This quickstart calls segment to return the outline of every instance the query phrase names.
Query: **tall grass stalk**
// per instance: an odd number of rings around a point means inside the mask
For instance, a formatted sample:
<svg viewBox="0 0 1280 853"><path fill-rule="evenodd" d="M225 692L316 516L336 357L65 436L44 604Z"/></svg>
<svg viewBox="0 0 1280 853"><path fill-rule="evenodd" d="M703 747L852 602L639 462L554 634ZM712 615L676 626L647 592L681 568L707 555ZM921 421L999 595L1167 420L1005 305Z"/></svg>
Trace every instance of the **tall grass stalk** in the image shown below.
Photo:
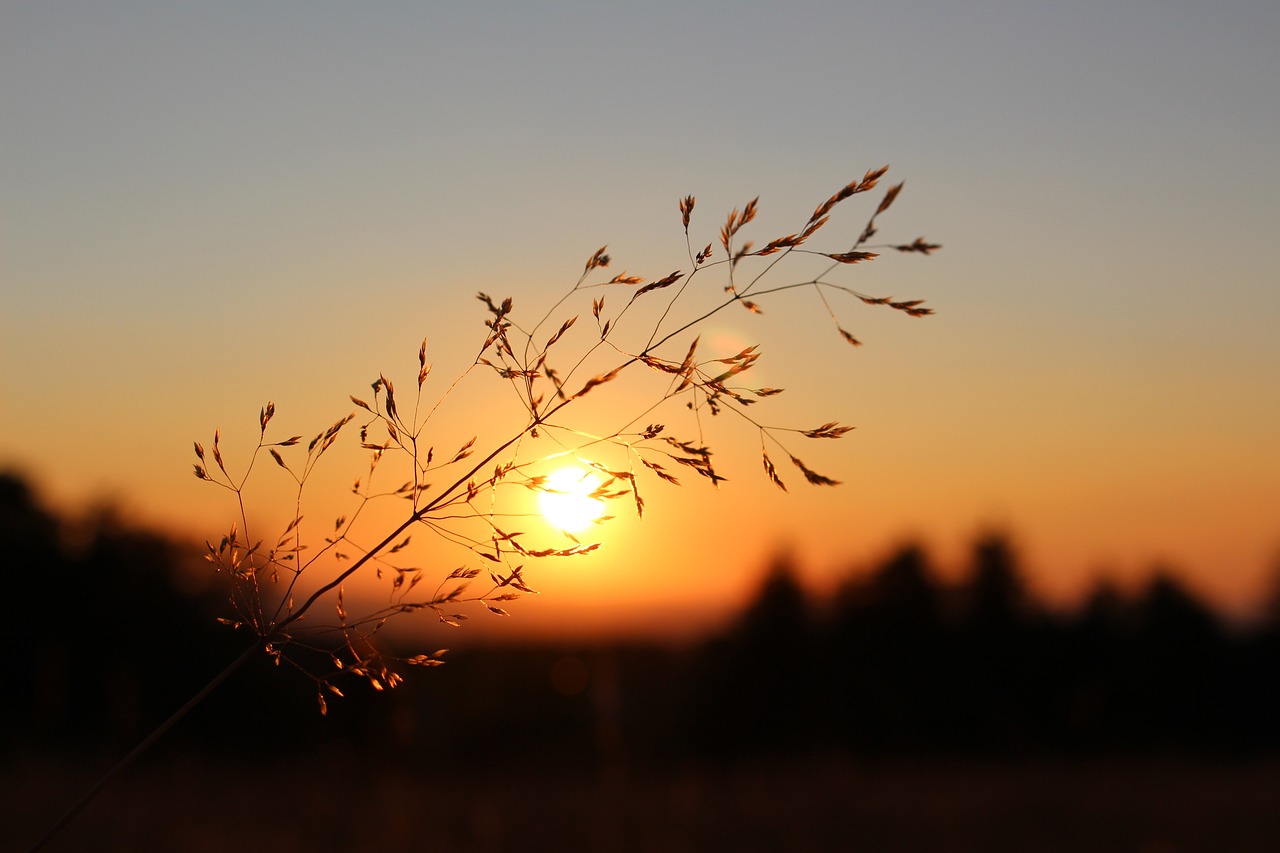
<svg viewBox="0 0 1280 853"><path fill-rule="evenodd" d="M813 469L792 451L798 440L839 439L853 428L832 420L811 428L768 426L751 409L783 391L745 381L761 355L756 345L728 355L702 354L700 333L711 319L727 311L763 312L762 303L812 291L843 341L860 346L837 313L837 298L920 318L933 312L918 300L869 295L836 279L836 271L875 260L883 251L927 255L940 247L920 237L909 243L872 244L878 221L902 191L901 183L886 190L857 237L839 251L809 248L840 203L876 188L888 167L870 170L822 202L798 229L757 246L742 235L759 213L758 198L733 211L706 246L690 234L695 197L678 200L689 267L653 279L603 272L612 262L604 246L589 256L576 283L531 326L517 319L513 299L477 294L486 312L484 338L471 364L436 394L426 340L418 349L416 382L409 406L384 373L371 382L371 398L349 397L354 408L304 444L302 435L268 439L275 404L260 409L258 445L238 469L225 461L218 430L208 450L196 441L194 475L229 492L237 519L205 555L226 581L230 611L219 621L254 636L253 645L107 773L32 849L41 848L115 776L259 650L304 674L314 687L320 712L354 678L382 691L402 682L404 667L442 665L446 648L406 656L390 652L378 635L393 621L424 615L456 628L476 612L507 616L509 603L534 592L529 568L543 561L579 558L601 547L565 531L556 540L524 531L529 497L561 491L550 479L550 465L572 462L594 478L585 500L624 505L642 517L650 482L679 485L679 474L690 473L718 487L723 480L705 438L705 419L727 413L758 435L763 474L777 489L788 490L774 459L789 461L807 483L828 488L839 482ZM464 383L497 379L520 408L519 420L498 433L440 445L448 429L432 419ZM350 491L350 509L319 529L302 513L317 466L341 436L354 431L369 463ZM288 522L267 539L252 537L246 485L267 460L286 479L291 496ZM418 533L460 549L460 563L450 571L424 569ZM346 586L359 577L362 590L380 583L383 599L374 605L353 604ZM793 275L789 270L804 258L817 274ZM371 506L396 506L389 522ZM612 425L588 429L587 413ZM669 429L659 418L680 417L680 429ZM588 405L605 397L605 413Z"/></svg>

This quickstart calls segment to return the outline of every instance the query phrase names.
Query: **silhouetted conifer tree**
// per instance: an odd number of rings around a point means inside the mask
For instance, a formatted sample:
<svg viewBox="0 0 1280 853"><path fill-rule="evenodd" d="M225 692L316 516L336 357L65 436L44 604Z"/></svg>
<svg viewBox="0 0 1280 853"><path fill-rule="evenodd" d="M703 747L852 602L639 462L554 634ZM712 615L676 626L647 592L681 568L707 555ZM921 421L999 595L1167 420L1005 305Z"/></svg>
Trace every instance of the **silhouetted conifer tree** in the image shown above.
<svg viewBox="0 0 1280 853"><path fill-rule="evenodd" d="M1208 735L1221 708L1225 672L1222 658L1224 638L1214 616L1165 568L1158 568L1140 601L1140 629L1127 681L1129 692L1124 701L1134 716L1131 722L1134 740L1149 740L1159 746L1175 746L1190 741L1194 728Z"/></svg>
<svg viewBox="0 0 1280 853"><path fill-rule="evenodd" d="M757 752L791 748L811 738L816 690L812 680L814 627L811 605L789 558L780 554L771 565L760 588L727 635L707 645L697 681L702 695L695 708L697 737L701 746L723 757L745 756Z"/></svg>
<svg viewBox="0 0 1280 853"><path fill-rule="evenodd" d="M68 749L92 744L116 749L132 741L170 713L220 667L234 644L211 620L206 602L179 588L177 574L195 549L126 523L110 510L102 507L71 524L43 506L27 482L15 474L1 474L0 479L0 561L11 602L2 630L6 648L18 650L0 659L9 702L4 703L5 731L19 738L15 745L27 747L46 741Z"/></svg>
<svg viewBox="0 0 1280 853"><path fill-rule="evenodd" d="M982 632L1002 632L1011 630L1032 617L1033 607L1014 551L1006 535L990 532L980 537L973 546L970 573L964 588L964 616L970 626Z"/></svg>
<svg viewBox="0 0 1280 853"><path fill-rule="evenodd" d="M969 572L960 589L961 602L959 631L954 649L957 671L965 674L952 694L962 749L990 752L1018 751L1041 737L1046 723L1054 714L1057 700L1054 679L1060 678L1058 656L1046 623L1037 620L1038 612L1025 584L1023 572L1009 539L999 532L981 535L973 545Z"/></svg>
<svg viewBox="0 0 1280 853"><path fill-rule="evenodd" d="M850 578L838 589L831 615L827 652L829 677L827 705L838 738L867 752L932 743L942 732L936 712L937 701L946 691L941 593L922 547L908 543L867 575Z"/></svg>
<svg viewBox="0 0 1280 853"><path fill-rule="evenodd" d="M32 735L13 722L42 719L59 704L65 689L64 669L68 664L66 650L49 648L42 640L48 629L49 614L58 607L56 600L68 571L60 546L57 518L43 509L27 482L13 473L0 473L0 577L4 577L7 603L3 631L7 653L0 656L0 674L8 699L0 705L5 719L3 740L25 740Z"/></svg>

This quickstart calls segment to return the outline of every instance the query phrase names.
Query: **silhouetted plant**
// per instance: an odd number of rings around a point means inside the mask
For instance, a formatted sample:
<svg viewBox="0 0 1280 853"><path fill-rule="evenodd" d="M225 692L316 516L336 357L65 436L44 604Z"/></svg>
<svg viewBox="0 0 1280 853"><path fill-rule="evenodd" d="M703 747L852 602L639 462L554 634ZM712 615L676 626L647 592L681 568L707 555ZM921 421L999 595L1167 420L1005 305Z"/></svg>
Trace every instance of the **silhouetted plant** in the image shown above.
<svg viewBox="0 0 1280 853"><path fill-rule="evenodd" d="M922 239L883 247L867 245L903 185L891 186L849 250L821 251L807 248L839 203L875 188L886 169L871 170L824 201L798 230L756 246L742 235L759 213L758 199L730 213L715 242L703 245L690 235L694 196L678 202L690 267L649 281L626 273L607 275L611 260L604 246L588 257L581 276L561 299L530 326L519 321L513 299L477 295L487 311L485 336L472 363L435 398L426 340L418 349L416 381L408 401L384 373L371 382L372 398L350 397L358 411L343 416L304 445L302 435L271 441L267 433L276 409L270 402L259 413L259 446L235 475L224 459L217 431L209 450L196 442L196 476L227 489L237 499L239 519L207 554L230 584L234 626L251 631L270 655L297 666L316 682L321 711L343 676L359 676L377 689L394 686L402 678L395 664L438 666L445 650L393 658L373 641L389 620L422 612L455 627L470 616L465 603L502 616L510 602L534 592L528 567L538 560L579 557L600 547L573 537L554 543L520 529L522 512L514 493L556 494L565 488L549 478L549 463L572 460L591 481L589 500L624 502L642 516L651 478L677 485L677 471L691 472L718 486L723 480L702 430L702 417L731 413L758 433L764 474L781 490L787 487L773 460L785 457L812 485L833 486L837 481L814 470L794 453L789 438L835 439L852 429L833 420L809 429L773 427L756 418L749 408L783 390L743 383L761 354L754 345L730 355L700 355L700 326L727 309L761 313L764 299L804 288L816 293L844 341L860 343L840 322L830 298L837 294L920 318L932 312L918 301L871 296L831 279L835 269L872 260L880 247L927 255L939 247ZM320 459L352 422L371 461L352 489L354 505L318 538L304 520L305 491ZM475 435L441 450L434 415L465 380L496 377L520 404L518 419L495 437ZM294 482L294 513L283 531L264 540L250 535L244 488L264 453ZM641 400L606 431L590 430L570 418L626 378L633 380ZM465 563L436 577L406 558L413 536L427 532L465 550ZM344 587L357 573L374 574L386 584L386 604L361 614L352 612ZM783 264L805 255L827 262L816 276L779 281ZM405 507L395 522L368 531L368 504L391 501ZM662 423L664 410L683 402L693 421L682 436ZM642 381L656 375L663 383L645 388ZM319 585L302 586L319 574Z"/></svg>
<svg viewBox="0 0 1280 853"><path fill-rule="evenodd" d="M503 617L510 602L535 591L526 568L537 560L579 557L600 547L571 537L551 544L521 530L516 492L550 494L566 488L550 478L549 462L571 460L581 467L591 500L627 503L641 516L650 482L679 483L677 472L692 472L716 486L723 481L702 431L702 418L731 413L758 433L764 474L776 487L788 489L773 460L785 458L813 486L838 485L796 456L791 439L838 439L853 428L831 421L812 428L775 427L757 419L749 408L783 390L743 382L761 355L756 345L732 354L701 354L699 329L727 309L759 314L766 299L805 289L817 295L839 335L854 347L861 343L839 320L831 299L839 295L918 318L933 313L918 300L869 295L831 278L836 269L874 260L880 248L927 256L940 247L920 237L908 243L871 245L879 217L894 203L904 185L890 186L850 247L839 251L808 248L840 203L876 187L888 167L868 171L821 203L798 229L756 247L743 233L759 214L758 198L729 214L717 237L704 245L691 234L694 196L678 200L689 267L649 280L626 273L607 275L611 259L603 246L588 257L580 277L557 302L530 325L517 313L513 298L477 294L487 312L484 337L470 366L437 392L425 340L418 349L416 379L407 398L384 373L371 382L371 398L350 397L357 408L312 437L267 438L276 407L270 402L260 409L258 445L242 465L227 465L218 430L209 448L195 442L195 476L225 489L235 498L237 519L206 555L228 583L233 614L223 621L255 636L245 652L103 779L82 801L260 649L313 680L322 714L329 696L342 696L339 680L355 676L379 691L399 684L402 665L441 665L445 648L400 658L375 642L390 620L424 613L455 627L470 616L466 604ZM448 446L433 417L464 382L480 377L500 379L520 408L497 436L480 435ZM352 507L317 533L302 510L317 466L341 436L354 430L370 461L352 488ZM292 484L290 521L268 537L252 536L245 487L266 456ZM459 546L468 556L453 570L431 573L408 560L412 538L422 532ZM582 417L583 405L617 389L620 379L635 385L640 401L602 431ZM359 574L385 583L386 602L364 613L353 610L345 585ZM780 280L783 270L803 256L823 262L818 274ZM693 423L680 434L657 419L683 402ZM373 518L368 506L391 501L402 508L390 523ZM662 381L647 390L640 376Z"/></svg>

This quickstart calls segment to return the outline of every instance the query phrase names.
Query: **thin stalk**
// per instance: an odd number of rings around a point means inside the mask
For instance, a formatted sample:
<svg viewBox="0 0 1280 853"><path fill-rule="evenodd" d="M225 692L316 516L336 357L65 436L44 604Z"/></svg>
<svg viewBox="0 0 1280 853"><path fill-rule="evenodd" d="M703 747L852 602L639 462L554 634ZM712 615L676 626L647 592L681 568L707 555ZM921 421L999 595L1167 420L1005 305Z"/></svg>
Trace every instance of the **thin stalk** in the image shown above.
<svg viewBox="0 0 1280 853"><path fill-rule="evenodd" d="M261 643L255 643L248 648L156 729L109 769L103 776L38 839L28 849L29 853L35 853L40 850L66 826L79 812L85 808L116 775L127 767L197 706L230 676L261 649Z"/></svg>

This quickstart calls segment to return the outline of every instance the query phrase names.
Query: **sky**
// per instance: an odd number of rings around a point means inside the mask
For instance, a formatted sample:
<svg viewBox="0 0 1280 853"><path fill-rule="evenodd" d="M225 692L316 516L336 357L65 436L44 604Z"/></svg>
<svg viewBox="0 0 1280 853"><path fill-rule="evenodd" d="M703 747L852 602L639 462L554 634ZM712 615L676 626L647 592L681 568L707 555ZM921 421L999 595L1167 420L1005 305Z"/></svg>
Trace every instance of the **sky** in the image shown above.
<svg viewBox="0 0 1280 853"><path fill-rule="evenodd" d="M411 389L425 337L435 397L470 364L486 330L477 290L514 299L518 318L537 319L573 286L592 251L607 243L615 271L656 279L690 265L676 200L696 195L691 241L714 242L726 214L758 195L760 213L746 235L759 243L801 229L816 205L870 168L891 165L882 185L907 182L875 239L903 243L922 235L945 247L931 258L893 253L840 271L841 282L871 295L923 299L937 314L921 319L845 299L832 308L864 346L849 348L808 289L761 298L759 315L732 306L702 329L707 353L761 346L752 382L787 389L752 410L764 423L809 428L832 420L857 427L838 441L787 439L790 450L842 486L810 487L785 463L786 495L763 476L755 428L726 416L701 424L727 484L641 482L648 512L598 527L599 552L538 570L539 600L518 602L499 631L686 633L706 626L746 599L773 557L787 553L819 592L908 540L923 541L954 576L980 530L1008 531L1038 594L1070 603L1100 576L1132 589L1163 566L1231 613L1249 613L1268 592L1280 561L1280 266L1271 252L1279 206L1280 8L1271 2L682 3L312 3L4 2L0 14L0 467L26 472L49 500L73 508L110 500L128 517L200 539L220 537L236 513L227 493L191 476L192 444L220 429L228 456L243 462L257 437L259 407L274 400L280 434L314 434L348 412L381 371ZM475 374L433 421L441 445L494 442L518 417L500 383ZM879 191L845 201L814 248L848 250L880 196ZM638 416L647 404L640 385L597 389L600 428ZM313 484L338 496L367 463L354 446ZM294 509L271 492L250 510L268 528ZM686 439L699 427L677 408L661 417ZM591 290L560 312L589 323Z"/></svg>

